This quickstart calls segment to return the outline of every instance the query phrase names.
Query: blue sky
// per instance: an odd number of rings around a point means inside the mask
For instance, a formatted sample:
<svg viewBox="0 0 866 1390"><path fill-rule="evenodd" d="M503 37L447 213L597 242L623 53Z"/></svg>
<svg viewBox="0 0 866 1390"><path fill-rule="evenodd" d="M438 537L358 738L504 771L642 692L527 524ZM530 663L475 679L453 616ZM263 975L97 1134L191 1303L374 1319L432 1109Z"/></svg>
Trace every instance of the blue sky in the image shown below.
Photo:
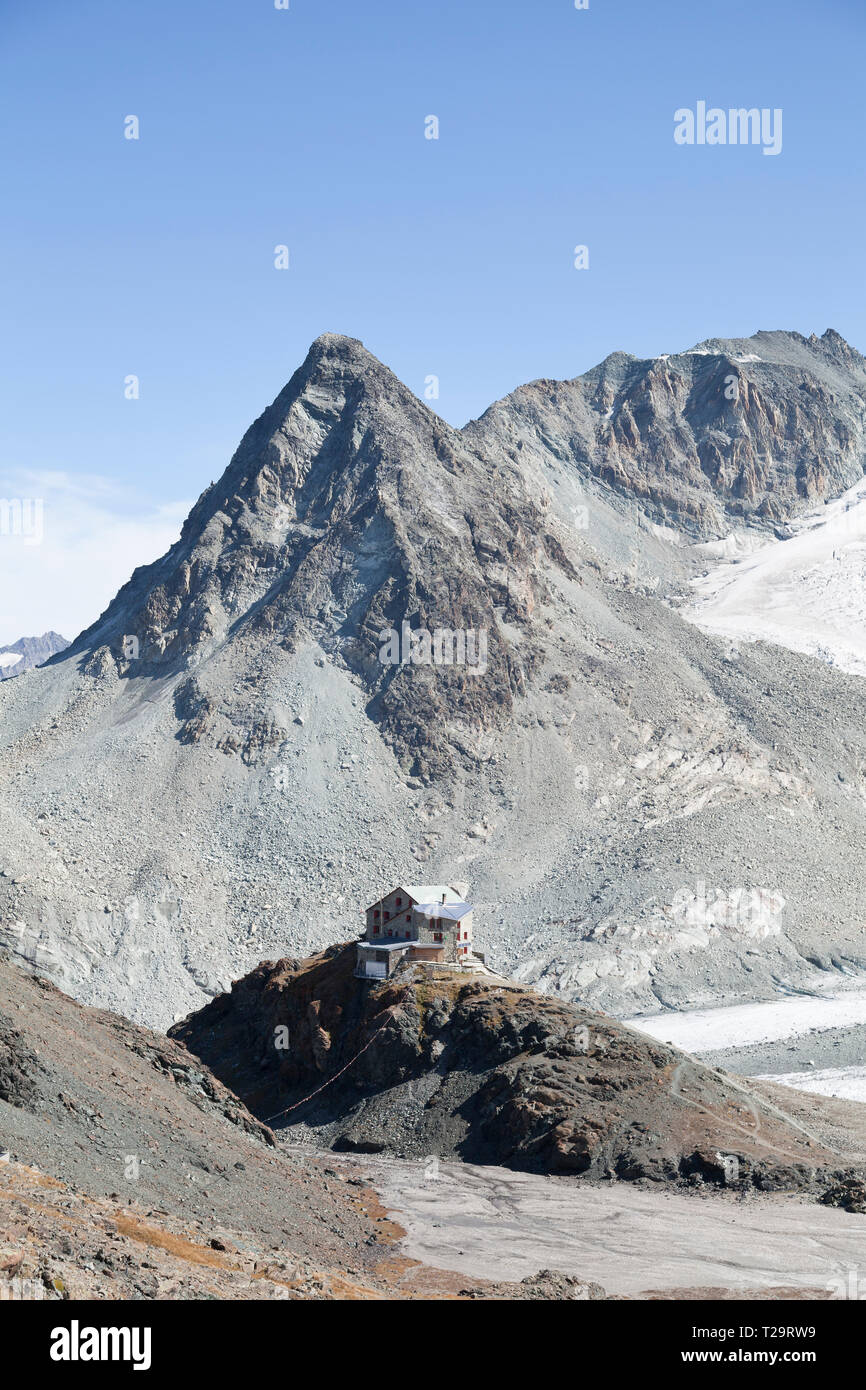
<svg viewBox="0 0 866 1390"><path fill-rule="evenodd" d="M687 0L593 0L579 12L571 0L291 0L288 12L268 0L0 1L0 173L3 189L0 366L0 497L45 497L45 536L40 546L0 535L0 643L38 629L80 627L93 618L134 565L156 557L173 537L186 506L222 471L243 431L286 382L320 331L358 336L420 395L429 373L440 378L439 413L459 425L525 379L575 376L618 348L645 355L682 349L702 339L778 327L820 332L831 325L865 351L863 268L866 11L859 0L737 0L718 6ZM674 111L703 100L711 105L783 108L783 149L775 158L752 146L680 147L673 141ZM289 245L291 269L274 269L274 246ZM589 246L589 270L574 270L573 247ZM140 118L140 140L123 138L127 115ZM425 116L439 117L440 139L424 139ZM124 399L124 379L139 377L140 399Z"/></svg>

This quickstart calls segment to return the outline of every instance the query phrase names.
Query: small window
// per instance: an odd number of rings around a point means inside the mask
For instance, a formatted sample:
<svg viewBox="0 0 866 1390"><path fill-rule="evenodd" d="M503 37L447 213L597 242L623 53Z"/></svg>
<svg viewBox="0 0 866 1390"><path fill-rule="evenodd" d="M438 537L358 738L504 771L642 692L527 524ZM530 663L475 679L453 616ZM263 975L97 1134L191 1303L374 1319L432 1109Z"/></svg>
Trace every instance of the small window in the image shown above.
<svg viewBox="0 0 866 1390"><path fill-rule="evenodd" d="M390 918L390 913L386 910L384 913L384 921L386 921L387 922Z"/></svg>
<svg viewBox="0 0 866 1390"><path fill-rule="evenodd" d="M376 908L373 913L374 919L379 919L380 915L380 911Z"/></svg>
<svg viewBox="0 0 866 1390"><path fill-rule="evenodd" d="M395 904L398 908L402 906L402 899L399 895L395 900Z"/></svg>
<svg viewBox="0 0 866 1390"><path fill-rule="evenodd" d="M377 934L380 932L380 928L378 925L374 925L372 929L373 930L373 934Z"/></svg>
<svg viewBox="0 0 866 1390"><path fill-rule="evenodd" d="M387 935L389 938L392 937L393 933L391 930L387 930Z"/></svg>
<svg viewBox="0 0 866 1390"><path fill-rule="evenodd" d="M406 931L408 932L405 932L405 937L406 939L410 939L410 932Z"/></svg>
<svg viewBox="0 0 866 1390"><path fill-rule="evenodd" d="M410 921L410 914L408 913L407 912L405 920L408 922Z"/></svg>
<svg viewBox="0 0 866 1390"><path fill-rule="evenodd" d="M436 941L442 941L443 937L441 932L437 932L433 934Z"/></svg>

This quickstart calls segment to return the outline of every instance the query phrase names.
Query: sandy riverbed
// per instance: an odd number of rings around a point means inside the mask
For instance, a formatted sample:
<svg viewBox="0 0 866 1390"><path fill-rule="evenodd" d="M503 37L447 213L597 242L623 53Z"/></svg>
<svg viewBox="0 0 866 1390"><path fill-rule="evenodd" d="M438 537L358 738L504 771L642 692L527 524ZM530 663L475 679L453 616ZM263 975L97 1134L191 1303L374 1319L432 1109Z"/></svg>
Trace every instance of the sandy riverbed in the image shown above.
<svg viewBox="0 0 866 1390"><path fill-rule="evenodd" d="M617 1183L599 1185L453 1162L408 1161L365 1156L356 1160L359 1169L370 1176L383 1201L408 1234L400 1246L404 1254L437 1268L457 1270L468 1278L519 1279L542 1268L553 1268L600 1282L610 1293L636 1294L649 1289L721 1288L735 1290L792 1287L828 1292L853 1269L860 1271L866 1298L866 1219L787 1195L738 1197L725 1193L671 1193Z"/></svg>

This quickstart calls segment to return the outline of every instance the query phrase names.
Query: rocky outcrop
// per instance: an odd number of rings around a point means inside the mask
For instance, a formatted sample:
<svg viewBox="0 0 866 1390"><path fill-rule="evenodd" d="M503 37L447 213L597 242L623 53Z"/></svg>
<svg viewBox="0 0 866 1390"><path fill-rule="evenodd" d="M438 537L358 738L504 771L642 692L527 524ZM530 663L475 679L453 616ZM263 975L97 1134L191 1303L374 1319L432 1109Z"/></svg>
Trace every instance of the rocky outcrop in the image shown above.
<svg viewBox="0 0 866 1390"><path fill-rule="evenodd" d="M355 979L353 945L302 961L265 962L227 993L172 1030L257 1112L278 1127L297 1128L337 1151L449 1156L575 1176L757 1188L766 1191L819 1188L843 1161L802 1125L740 1080L710 1068L603 1015L555 1002L513 983L414 965L381 985Z"/></svg>
<svg viewBox="0 0 866 1390"><path fill-rule="evenodd" d="M826 1205L843 1209L847 1211L866 1215L866 1183L863 1179L851 1176L841 1182L832 1184L822 1195L820 1200Z"/></svg>
<svg viewBox="0 0 866 1390"><path fill-rule="evenodd" d="M37 1055L27 1043L20 1029L16 1028L9 1016L0 1014L0 1100L19 1108L35 1111L40 1095L40 1085L44 1072Z"/></svg>
<svg viewBox="0 0 866 1390"><path fill-rule="evenodd" d="M490 1286L475 1286L461 1291L461 1296L469 1298L504 1298L512 1301L517 1300L596 1301L607 1297L602 1286L592 1281L582 1280L555 1270L542 1270L535 1274L527 1276L517 1284L502 1284Z"/></svg>

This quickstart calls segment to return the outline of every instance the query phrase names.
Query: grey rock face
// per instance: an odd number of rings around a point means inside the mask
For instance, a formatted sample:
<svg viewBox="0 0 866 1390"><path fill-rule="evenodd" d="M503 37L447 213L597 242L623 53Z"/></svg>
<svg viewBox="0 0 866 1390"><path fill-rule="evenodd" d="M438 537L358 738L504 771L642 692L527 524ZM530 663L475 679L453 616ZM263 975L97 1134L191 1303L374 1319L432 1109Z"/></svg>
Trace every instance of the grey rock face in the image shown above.
<svg viewBox="0 0 866 1390"><path fill-rule="evenodd" d="M647 364L618 354L580 380L526 386L460 432L439 419L356 341L325 334L283 391L245 435L224 476L201 496L168 555L135 573L99 620L58 660L0 692L0 942L80 997L163 1027L265 957L308 952L354 933L361 908L397 882L469 880L479 945L493 964L551 993L623 1013L768 995L833 975L836 982L864 968L861 921L866 748L860 682L802 656L760 644L737 653L685 623L670 605L699 566L688 541L745 523L766 529L849 484L863 469L864 360L831 332L820 339L768 333ZM420 642L408 661L402 626L463 634L468 660L440 665ZM731 374L740 382L736 402L716 388ZM729 437L717 467L707 441ZM398 637L397 661L387 659L387 630Z"/></svg>

